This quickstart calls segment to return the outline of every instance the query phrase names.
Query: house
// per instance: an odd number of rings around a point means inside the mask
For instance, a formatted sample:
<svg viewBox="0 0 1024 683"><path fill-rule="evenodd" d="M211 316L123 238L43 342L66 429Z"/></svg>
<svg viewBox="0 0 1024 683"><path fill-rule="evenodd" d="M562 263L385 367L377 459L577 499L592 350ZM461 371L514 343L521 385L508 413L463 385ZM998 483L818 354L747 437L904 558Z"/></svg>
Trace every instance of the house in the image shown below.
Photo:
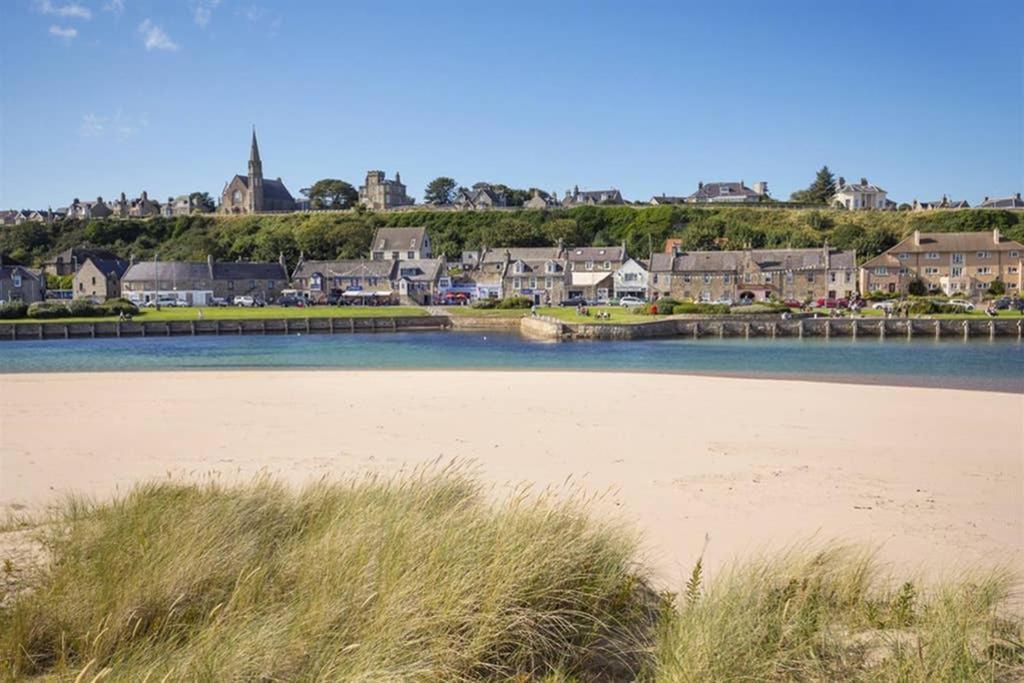
<svg viewBox="0 0 1024 683"><path fill-rule="evenodd" d="M881 210L894 208L895 204L887 199L887 192L876 185L870 184L866 178L861 178L858 184L847 184L844 177L840 177L837 181L831 203L832 207L843 208L850 210L864 210L868 209Z"/></svg>
<svg viewBox="0 0 1024 683"><path fill-rule="evenodd" d="M46 294L46 280L45 275L41 270L33 269L21 265L7 264L0 258L0 303L21 302L29 304L44 301Z"/></svg>
<svg viewBox="0 0 1024 683"><path fill-rule="evenodd" d="M652 197L649 203L654 206L671 205L676 205L686 203L686 198L678 196L668 196L663 194L661 195Z"/></svg>
<svg viewBox="0 0 1024 683"><path fill-rule="evenodd" d="M557 305L567 297L566 280L568 274L564 248L560 246L554 247L518 247L498 249L487 252L481 260L480 279L476 279L478 291L482 289L482 283L488 280L488 273L501 272L499 298L525 297L540 305Z"/></svg>
<svg viewBox="0 0 1024 683"><path fill-rule="evenodd" d="M191 195L180 195L177 197L169 197L166 203L162 205L161 214L166 217L185 216L198 212L205 213L208 209L200 203L194 200Z"/></svg>
<svg viewBox="0 0 1024 683"><path fill-rule="evenodd" d="M221 212L236 214L249 214L267 212L288 212L296 210L295 200L280 178L274 179L264 179L262 165L255 131L253 127L247 176L236 175L226 183L221 196Z"/></svg>
<svg viewBox="0 0 1024 683"><path fill-rule="evenodd" d="M103 201L102 197L97 197L96 202L88 201L81 201L76 197L66 212L68 218L84 220L109 217L114 213L110 206Z"/></svg>
<svg viewBox="0 0 1024 683"><path fill-rule="evenodd" d="M406 194L406 186L401 183L400 175L397 171L394 180L387 179L384 172L380 170L372 170L367 172L365 185L358 187L359 201L362 206L375 210L385 210L414 204L415 200Z"/></svg>
<svg viewBox="0 0 1024 683"><path fill-rule="evenodd" d="M379 227L371 243L371 260L428 259L432 257L430 237L425 227Z"/></svg>
<svg viewBox="0 0 1024 683"><path fill-rule="evenodd" d="M509 255L505 249L490 249L484 248L477 252L464 252L462 258L463 275L460 279L462 288L470 294L471 298L484 299L492 298L497 299L503 296L503 283Z"/></svg>
<svg viewBox="0 0 1024 683"><path fill-rule="evenodd" d="M507 207L507 199L504 194L496 191L487 183L475 183L472 189L461 188L453 201L453 205L461 209L474 210Z"/></svg>
<svg viewBox="0 0 1024 683"><path fill-rule="evenodd" d="M399 260L396 264L392 279L393 289L398 292L400 303L414 305L430 305L438 301L441 286L440 279L446 275L446 265L444 259L427 259L409 259Z"/></svg>
<svg viewBox="0 0 1024 683"><path fill-rule="evenodd" d="M626 296L632 296L646 300L648 293L648 281L649 275L647 265L640 261L628 257L613 274L613 297L617 299Z"/></svg>
<svg viewBox="0 0 1024 683"><path fill-rule="evenodd" d="M560 206L557 197L557 193L548 193L535 188L532 192L532 196L523 203L523 207L529 209L539 209L552 208Z"/></svg>
<svg viewBox="0 0 1024 683"><path fill-rule="evenodd" d="M913 211L923 211L945 209L964 209L969 208L969 203L963 200L957 201L950 200L944 194L941 200L929 202L920 202L916 199L913 200L911 207Z"/></svg>
<svg viewBox="0 0 1024 683"><path fill-rule="evenodd" d="M996 228L991 232L945 233L924 233L917 231L884 253L864 263L860 269L860 291L864 297L874 292L907 294L911 281L921 280L929 291L941 291L949 295L958 295L977 299L983 297L996 279L1002 280L1008 293L1021 293L1024 244L1003 237Z"/></svg>
<svg viewBox="0 0 1024 683"><path fill-rule="evenodd" d="M753 249L726 251L702 251L652 255L649 270L649 295L653 300L665 295L676 299L708 302L727 300L743 303L771 300L799 300L852 297L856 290L856 252L832 250L826 244L823 248L799 249Z"/></svg>
<svg viewBox="0 0 1024 683"><path fill-rule="evenodd" d="M160 261L146 261L133 263L122 276L122 296L140 305L155 299L169 297L187 305L202 306L210 305L214 297L230 300L237 296L251 296L257 301L270 302L278 298L282 289L288 286L288 274L282 258L279 262L216 262L209 256L206 262Z"/></svg>
<svg viewBox="0 0 1024 683"><path fill-rule="evenodd" d="M121 294L121 278L131 264L127 260L116 258L103 258L91 256L86 256L75 273L72 285L73 297L77 299L87 299L95 303L101 303L109 298L118 298Z"/></svg>
<svg viewBox="0 0 1024 683"><path fill-rule="evenodd" d="M620 205L624 203L621 193L618 189L580 191L577 185L571 190L567 191L562 201L562 205L566 207L589 205Z"/></svg>
<svg viewBox="0 0 1024 683"><path fill-rule="evenodd" d="M161 215L161 207L158 201L150 200L146 191L143 191L139 197L131 200L128 205L128 217L141 218Z"/></svg>
<svg viewBox="0 0 1024 683"><path fill-rule="evenodd" d="M119 260L118 256L109 250L92 247L86 244L82 244L59 252L52 260L44 263L44 272L59 276L74 275L89 257L106 261Z"/></svg>
<svg viewBox="0 0 1024 683"><path fill-rule="evenodd" d="M292 275L292 286L303 293L304 297L315 302L322 302L328 300L348 300L361 303L391 303L395 297L391 281L397 260L384 260L356 259L324 261L308 261L301 257Z"/></svg>
<svg viewBox="0 0 1024 683"><path fill-rule="evenodd" d="M620 268L627 258L625 245L611 247L576 247L565 251L569 274L567 287L569 298L581 297L589 301L608 301L614 292L614 273Z"/></svg>
<svg viewBox="0 0 1024 683"><path fill-rule="evenodd" d="M1004 198L991 198L986 196L977 208L992 209L1024 209L1024 200L1019 192L1012 196Z"/></svg>
<svg viewBox="0 0 1024 683"><path fill-rule="evenodd" d="M63 215L57 212L46 210L39 211L23 209L24 210L10 210L0 212L0 225L20 225L27 222L34 222L48 224L52 223L56 220L63 218Z"/></svg>
<svg viewBox="0 0 1024 683"><path fill-rule="evenodd" d="M713 182L709 183L699 182L697 191L684 199L688 203L757 203L768 197L767 183L762 181L755 183L753 188L747 187L742 180L738 182Z"/></svg>

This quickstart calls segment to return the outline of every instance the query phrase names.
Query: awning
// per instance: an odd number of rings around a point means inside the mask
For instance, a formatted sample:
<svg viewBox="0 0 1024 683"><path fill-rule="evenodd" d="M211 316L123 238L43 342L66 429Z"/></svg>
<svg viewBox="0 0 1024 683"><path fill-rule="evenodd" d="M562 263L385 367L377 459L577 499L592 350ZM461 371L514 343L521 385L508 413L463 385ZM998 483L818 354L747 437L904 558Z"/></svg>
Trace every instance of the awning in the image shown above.
<svg viewBox="0 0 1024 683"><path fill-rule="evenodd" d="M612 275L612 272L572 272L572 286L593 286L598 284Z"/></svg>
<svg viewBox="0 0 1024 683"><path fill-rule="evenodd" d="M393 296L393 292L389 291L379 291L374 293L374 296L381 297L389 297Z"/></svg>

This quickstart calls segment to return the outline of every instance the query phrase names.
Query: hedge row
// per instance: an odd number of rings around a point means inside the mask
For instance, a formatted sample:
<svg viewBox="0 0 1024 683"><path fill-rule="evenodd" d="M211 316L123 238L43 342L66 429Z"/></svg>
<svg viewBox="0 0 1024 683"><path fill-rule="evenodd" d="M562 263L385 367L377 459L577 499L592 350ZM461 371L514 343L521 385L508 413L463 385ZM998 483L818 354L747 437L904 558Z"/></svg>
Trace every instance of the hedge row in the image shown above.
<svg viewBox="0 0 1024 683"><path fill-rule="evenodd" d="M139 311L136 305L126 299L112 299L100 304L95 304L86 300L74 300L66 304L61 302L37 302L27 306L23 303L9 304L0 308L0 318L14 319L27 317L33 319L57 319L69 317L104 317L123 314L128 315L136 315Z"/></svg>

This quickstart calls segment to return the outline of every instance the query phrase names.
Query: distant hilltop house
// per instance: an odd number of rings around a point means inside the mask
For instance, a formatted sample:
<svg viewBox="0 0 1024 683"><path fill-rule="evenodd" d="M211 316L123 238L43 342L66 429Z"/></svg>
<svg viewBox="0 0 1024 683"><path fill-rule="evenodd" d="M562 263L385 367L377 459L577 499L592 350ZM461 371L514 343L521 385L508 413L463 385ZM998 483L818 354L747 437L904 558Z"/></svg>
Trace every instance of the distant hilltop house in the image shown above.
<svg viewBox="0 0 1024 683"><path fill-rule="evenodd" d="M620 191L614 188L605 190L589 190L581 191L577 185L571 190L567 191L562 201L563 206L568 207L590 205L620 205L624 203L622 196Z"/></svg>
<svg viewBox="0 0 1024 683"><path fill-rule="evenodd" d="M915 198L911 205L912 210L917 211L941 210L948 209L963 209L970 208L969 202L963 200L957 201L950 200L944 194L941 200L929 202L920 202Z"/></svg>
<svg viewBox="0 0 1024 683"><path fill-rule="evenodd" d="M1020 192L1005 198L991 198L986 196L977 208L990 209L1024 209L1024 201Z"/></svg>
<svg viewBox="0 0 1024 683"><path fill-rule="evenodd" d="M507 197L502 193L495 190L487 183L475 183L471 189L460 188L453 201L454 206L461 209L473 210L507 207Z"/></svg>
<svg viewBox="0 0 1024 683"><path fill-rule="evenodd" d="M833 207L844 208L850 210L866 210L871 209L876 210L895 209L896 203L887 199L887 191L878 186L870 183L866 178L861 178L859 184L847 184L844 177L840 177L836 183L835 190L831 203Z"/></svg>
<svg viewBox="0 0 1024 683"><path fill-rule="evenodd" d="M652 197L649 203L654 206L670 205L674 205L686 203L687 199L686 197L676 196L669 196L664 194Z"/></svg>
<svg viewBox="0 0 1024 683"><path fill-rule="evenodd" d="M384 227L377 230L372 242L370 256L371 260L419 260L432 258L432 249L429 235L425 227Z"/></svg>
<svg viewBox="0 0 1024 683"><path fill-rule="evenodd" d="M237 296L251 296L255 301L266 302L274 301L288 284L288 274L282 257L278 262L218 262L209 257L206 262L162 261L142 261L132 263L121 278L121 296L140 305L155 300L171 298L184 305L203 306L210 305L215 297L230 300Z"/></svg>
<svg viewBox="0 0 1024 683"><path fill-rule="evenodd" d="M941 291L948 295L958 295L976 298L982 297L996 279L1002 280L1008 293L1021 293L1022 285L1024 244L1003 237L997 228L991 232L945 233L924 233L917 231L884 253L862 264L860 271L860 290L863 295L878 292L907 294L911 281L921 280L929 291Z"/></svg>
<svg viewBox="0 0 1024 683"><path fill-rule="evenodd" d="M65 212L68 218L87 220L95 218L105 218L113 215L114 211L101 197L97 197L96 201L82 201L77 198L74 199Z"/></svg>
<svg viewBox="0 0 1024 683"><path fill-rule="evenodd" d="M121 193L118 199L110 203L109 207L112 211L114 217L126 218L130 217L137 218L142 218L154 216L159 216L161 213L161 206L158 201L149 199L147 191L142 191L141 195L135 199L128 200L124 192Z"/></svg>
<svg viewBox="0 0 1024 683"><path fill-rule="evenodd" d="M706 251L652 254L649 266L649 289L652 300L666 295L681 300L708 302L728 300L745 304L773 299L803 301L809 299L850 297L856 290L856 252L833 250L826 245L821 248L799 249L753 249L722 251Z"/></svg>
<svg viewBox="0 0 1024 683"><path fill-rule="evenodd" d="M64 217L64 213L47 210L39 211L35 210L9 210L5 211L0 211L0 225L20 225L27 222L35 222L49 224Z"/></svg>
<svg viewBox="0 0 1024 683"><path fill-rule="evenodd" d="M266 212L287 212L296 210L296 201L280 179L264 179L255 129L253 129L247 176L235 175L225 186L221 196L221 212L233 214L250 214Z"/></svg>
<svg viewBox="0 0 1024 683"><path fill-rule="evenodd" d="M538 189L534 189L530 198L523 203L523 207L529 209L542 209L560 206L558 201L556 192L548 193Z"/></svg>
<svg viewBox="0 0 1024 683"><path fill-rule="evenodd" d="M768 187L766 182L762 181L755 183L753 188L747 187L742 180L738 182L713 182L709 183L699 182L697 191L685 198L686 203L757 203L768 197Z"/></svg>
<svg viewBox="0 0 1024 683"><path fill-rule="evenodd" d="M387 179L384 172L380 170L372 170L367 172L365 185L358 187L359 201L362 206L374 210L385 210L405 206L412 206L416 201L407 195L405 185L401 183L400 173L396 172L394 180Z"/></svg>
<svg viewBox="0 0 1024 683"><path fill-rule="evenodd" d="M209 209L200 202L194 200L191 195L180 195L177 197L169 197L166 203L161 206L161 215L167 217L184 216L191 215L197 212L206 213Z"/></svg>

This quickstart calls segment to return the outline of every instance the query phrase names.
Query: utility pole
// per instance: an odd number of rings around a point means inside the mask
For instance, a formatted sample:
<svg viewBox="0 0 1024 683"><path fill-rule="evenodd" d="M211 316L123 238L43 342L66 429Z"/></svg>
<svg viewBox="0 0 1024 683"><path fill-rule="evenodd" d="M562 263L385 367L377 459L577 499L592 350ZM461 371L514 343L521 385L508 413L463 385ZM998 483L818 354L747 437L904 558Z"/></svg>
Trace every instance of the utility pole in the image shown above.
<svg viewBox="0 0 1024 683"><path fill-rule="evenodd" d="M156 283L155 304L155 310L160 311L159 277L159 268L158 251L154 251L154 267L155 273L154 275Z"/></svg>

